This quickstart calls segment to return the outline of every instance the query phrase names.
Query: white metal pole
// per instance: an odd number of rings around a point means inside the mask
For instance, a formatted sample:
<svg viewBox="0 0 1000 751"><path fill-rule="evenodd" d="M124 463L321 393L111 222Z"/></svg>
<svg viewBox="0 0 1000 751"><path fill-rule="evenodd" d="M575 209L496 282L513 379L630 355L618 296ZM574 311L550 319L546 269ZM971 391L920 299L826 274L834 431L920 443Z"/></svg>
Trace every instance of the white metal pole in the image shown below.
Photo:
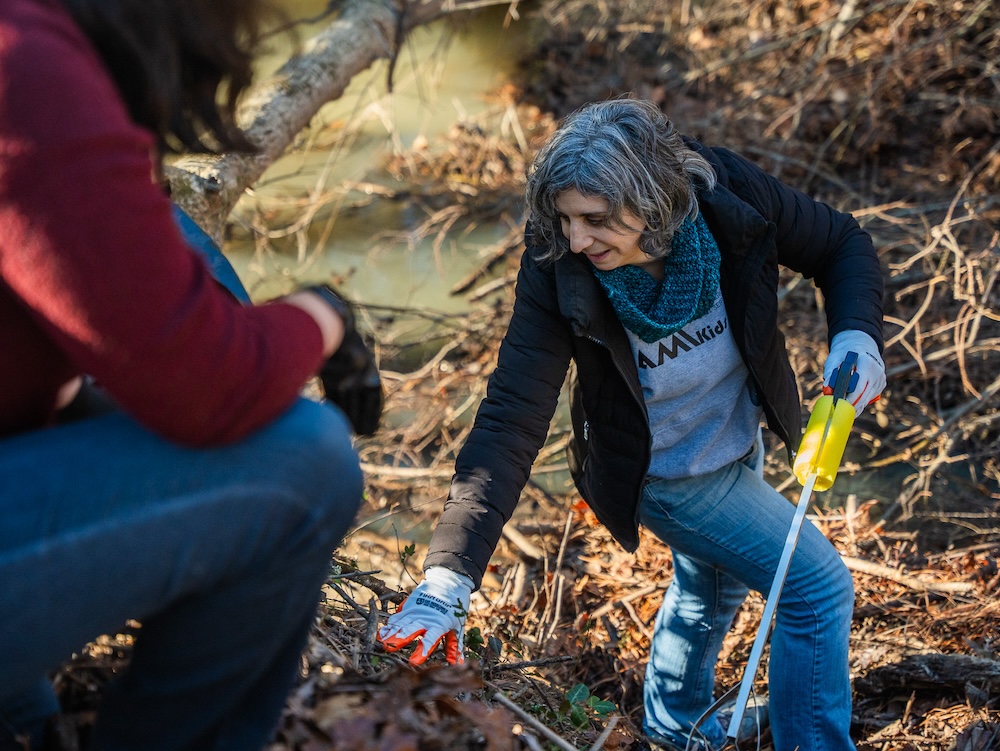
<svg viewBox="0 0 1000 751"><path fill-rule="evenodd" d="M801 493L766 601L765 607L742 679L734 710L727 732L727 737L736 740L755 678L763 650L769 636L774 615L811 496L818 475L813 471L808 477Z"/></svg>

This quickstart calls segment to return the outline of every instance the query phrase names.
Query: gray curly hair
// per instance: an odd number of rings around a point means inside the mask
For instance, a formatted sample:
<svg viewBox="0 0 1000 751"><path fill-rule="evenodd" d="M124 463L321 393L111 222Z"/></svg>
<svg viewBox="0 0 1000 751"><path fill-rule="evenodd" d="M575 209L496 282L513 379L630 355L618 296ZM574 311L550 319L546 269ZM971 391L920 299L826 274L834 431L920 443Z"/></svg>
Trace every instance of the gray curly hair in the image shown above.
<svg viewBox="0 0 1000 751"><path fill-rule="evenodd" d="M606 198L610 206L606 226L629 230L622 217L625 210L640 218L644 223L639 242L640 249L653 258L665 256L670 250L673 234L685 219L697 217L697 186L710 191L716 186L716 174L707 160L686 145L672 123L655 104L648 101L623 98L589 104L568 116L536 156L527 180L526 201L538 244L545 248L538 258L543 261L554 261L569 252L569 243L562 233L555 200L563 191L574 189L585 196Z"/></svg>

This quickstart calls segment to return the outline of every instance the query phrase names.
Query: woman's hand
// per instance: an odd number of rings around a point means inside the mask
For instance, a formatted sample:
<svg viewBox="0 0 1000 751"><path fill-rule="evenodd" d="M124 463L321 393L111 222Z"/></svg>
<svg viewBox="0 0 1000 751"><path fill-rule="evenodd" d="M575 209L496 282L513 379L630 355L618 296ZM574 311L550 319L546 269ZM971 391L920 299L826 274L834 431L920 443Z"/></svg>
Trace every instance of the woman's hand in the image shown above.
<svg viewBox="0 0 1000 751"><path fill-rule="evenodd" d="M56 410L61 410L70 404L76 397L83 385L83 380L81 376L76 376L61 387L57 393L56 400Z"/></svg>
<svg viewBox="0 0 1000 751"><path fill-rule="evenodd" d="M857 371L858 378L854 386L847 394L847 398L855 408L856 416L860 416L866 407L878 399L886 385L886 376L885 367L876 343L869 334L856 330L844 330L835 335L831 343L829 356L824 366L824 383L829 383L835 370L842 364L848 352L852 351L858 354Z"/></svg>
<svg viewBox="0 0 1000 751"><path fill-rule="evenodd" d="M321 330L323 336L325 361L319 373L326 398L344 411L357 435L373 435L377 430L382 411L384 399L380 377L374 354L355 327L355 318L351 304L331 287L323 286L301 290L286 297L285 301L301 308L312 316Z"/></svg>
<svg viewBox="0 0 1000 751"><path fill-rule="evenodd" d="M294 305L308 313L315 321L321 332L323 340L323 357L329 357L338 349L345 334L347 323L342 315L337 312L320 294L312 289L303 289L284 297L281 301Z"/></svg>
<svg viewBox="0 0 1000 751"><path fill-rule="evenodd" d="M378 632L378 639L389 653L416 642L417 646L409 658L409 663L415 666L423 664L438 645L444 640L446 660L451 664L463 664L464 629L473 583L470 578L442 567L429 567L425 573L425 579L416 587L397 612L389 618L387 625Z"/></svg>

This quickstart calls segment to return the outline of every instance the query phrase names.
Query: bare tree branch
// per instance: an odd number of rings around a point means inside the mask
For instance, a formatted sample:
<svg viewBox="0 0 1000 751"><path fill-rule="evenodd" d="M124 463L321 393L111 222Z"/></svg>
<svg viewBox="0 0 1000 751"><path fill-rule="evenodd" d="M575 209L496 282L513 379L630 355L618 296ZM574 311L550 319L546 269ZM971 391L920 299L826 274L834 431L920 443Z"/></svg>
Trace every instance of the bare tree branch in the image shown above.
<svg viewBox="0 0 1000 751"><path fill-rule="evenodd" d="M220 156L185 156L166 169L174 200L183 208L212 236L219 240L227 217L241 196L285 150L309 123L321 106L342 96L354 76L381 59L392 59L406 35L413 29L450 13L466 9L466 5L449 0L353 0L345 4L339 16L305 45L301 54L289 60L272 76L256 85L240 107L239 122L261 151L254 155L228 153Z"/></svg>

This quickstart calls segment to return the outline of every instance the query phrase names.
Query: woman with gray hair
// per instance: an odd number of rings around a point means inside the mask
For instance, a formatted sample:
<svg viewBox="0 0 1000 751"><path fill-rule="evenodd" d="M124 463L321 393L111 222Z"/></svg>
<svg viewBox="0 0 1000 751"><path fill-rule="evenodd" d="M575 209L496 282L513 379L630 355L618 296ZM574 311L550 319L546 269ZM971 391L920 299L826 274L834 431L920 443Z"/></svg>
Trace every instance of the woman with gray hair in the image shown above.
<svg viewBox="0 0 1000 751"><path fill-rule="evenodd" d="M808 197L731 152L681 137L656 105L620 98L590 105L570 116L538 154L526 188L530 219L511 321L472 432L457 459L450 494L424 563L426 577L379 635L390 652L420 640L409 661L420 665L443 639L448 661L461 662L464 614L541 448L571 359L577 365L570 389L574 435L568 459L579 492L617 541L630 551L638 546L640 524L672 547L674 575L655 623L644 688L645 732L660 748L685 748L697 727L696 748L719 748L727 738L721 711L698 722L713 703L714 671L722 641L749 589L768 591L795 507L763 480L762 420L791 453L798 447L802 418L796 382L777 323L778 264L812 278L824 295L830 345L824 382L850 349L860 354L857 386L848 396L859 414L885 387L882 347L882 277L871 239L852 217ZM776 751L840 751L851 748L848 640L854 593L851 578L831 543L808 524L791 564L774 626L769 677L772 730Z"/></svg>

